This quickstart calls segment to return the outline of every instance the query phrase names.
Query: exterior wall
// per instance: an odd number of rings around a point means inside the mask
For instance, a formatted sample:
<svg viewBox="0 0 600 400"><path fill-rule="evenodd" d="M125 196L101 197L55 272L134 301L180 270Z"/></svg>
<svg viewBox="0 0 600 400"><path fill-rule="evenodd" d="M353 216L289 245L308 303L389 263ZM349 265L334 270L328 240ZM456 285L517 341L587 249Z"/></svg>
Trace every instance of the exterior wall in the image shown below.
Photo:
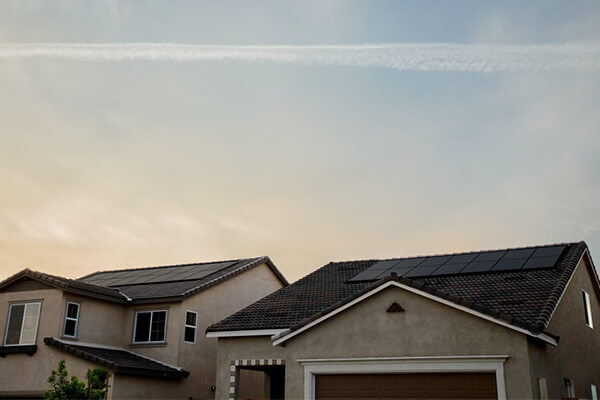
<svg viewBox="0 0 600 400"><path fill-rule="evenodd" d="M116 375L109 391L109 397L116 400L127 399L165 399L181 399L180 390L181 380L173 380L155 379L140 377Z"/></svg>
<svg viewBox="0 0 600 400"><path fill-rule="evenodd" d="M190 371L190 376L182 382L183 387L182 397L186 398L191 397L195 399L213 399L215 394L209 387L216 384L217 338L206 338L205 331L207 327L223 319L250 304L281 288L283 285L268 266L263 264L243 273L209 289L187 299L182 303L178 320L180 332L178 366ZM186 310L198 312L198 320L195 344L183 343L183 336L184 318Z"/></svg>
<svg viewBox="0 0 600 400"><path fill-rule="evenodd" d="M555 399L567 397L567 393L564 378L570 378L574 383L576 398L591 398L591 384L595 384L600 390L600 302L592 283L591 277L584 258L580 262L548 326L548 331L560 337L559 345L555 347L551 346L541 346L535 343L530 343L529 348L532 370L532 384L535 388L537 397L537 377L546 377L549 397ZM586 291L590 297L594 330L586 326L582 290Z"/></svg>
<svg viewBox="0 0 600 400"><path fill-rule="evenodd" d="M525 335L396 287L389 287L305 332L285 342L285 346L273 346L269 337L237 338L219 338L217 380L217 399L229 398L230 362L237 359L285 359L286 398L295 399L304 397L304 368L297 360L302 359L426 356L510 355L504 366L507 397L511 399L532 398L532 391L527 350L528 342ZM406 311L402 313L386 313L387 308L394 302L400 304Z"/></svg>

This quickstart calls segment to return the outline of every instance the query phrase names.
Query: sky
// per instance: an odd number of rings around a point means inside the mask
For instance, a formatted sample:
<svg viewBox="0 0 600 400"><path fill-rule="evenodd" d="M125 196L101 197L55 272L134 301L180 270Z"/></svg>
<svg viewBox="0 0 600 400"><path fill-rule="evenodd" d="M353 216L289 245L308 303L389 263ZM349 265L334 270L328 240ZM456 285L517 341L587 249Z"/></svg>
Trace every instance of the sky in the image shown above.
<svg viewBox="0 0 600 400"><path fill-rule="evenodd" d="M26 267L73 278L99 270L208 261L268 255L291 282L331 261L412 256L585 240L593 257L600 254L600 45L600 3L596 1L308 1L119 1L0 0L0 280ZM95 43L126 51L124 60L88 55ZM11 51L32 45L51 50L47 56L17 56ZM198 57L182 61L177 45L189 45ZM154 45L144 57L134 56L129 46ZM57 55L57 43L79 51L76 56ZM209 56L205 47L226 46L219 57ZM249 47L260 50L258 55L242 55ZM439 53L427 53L433 45L441 45ZM156 58L156 48L164 49L166 55Z"/></svg>

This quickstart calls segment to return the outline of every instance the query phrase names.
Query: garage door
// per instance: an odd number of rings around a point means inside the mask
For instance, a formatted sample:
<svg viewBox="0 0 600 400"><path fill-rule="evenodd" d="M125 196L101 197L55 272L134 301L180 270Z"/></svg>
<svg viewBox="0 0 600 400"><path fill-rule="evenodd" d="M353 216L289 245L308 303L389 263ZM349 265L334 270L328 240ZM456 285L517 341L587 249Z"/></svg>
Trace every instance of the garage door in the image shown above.
<svg viewBox="0 0 600 400"><path fill-rule="evenodd" d="M433 373L429 374L372 374L350 375L316 375L315 397L320 400L329 399L380 399L384 398L405 399L497 399L495 374L485 373Z"/></svg>

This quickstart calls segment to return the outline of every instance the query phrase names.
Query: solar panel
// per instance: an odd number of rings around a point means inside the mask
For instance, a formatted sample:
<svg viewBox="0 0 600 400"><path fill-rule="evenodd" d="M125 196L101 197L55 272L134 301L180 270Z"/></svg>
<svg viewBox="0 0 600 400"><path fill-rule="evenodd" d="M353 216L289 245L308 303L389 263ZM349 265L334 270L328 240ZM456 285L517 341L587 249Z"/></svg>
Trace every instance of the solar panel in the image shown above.
<svg viewBox="0 0 600 400"><path fill-rule="evenodd" d="M421 262L420 266L439 266L443 264L448 261L451 257L449 256L434 256L427 258L422 264Z"/></svg>
<svg viewBox="0 0 600 400"><path fill-rule="evenodd" d="M549 268L554 266L559 256L551 256L549 257L531 257L525 264L522 268L524 269L545 268Z"/></svg>
<svg viewBox="0 0 600 400"><path fill-rule="evenodd" d="M545 257L554 256L558 257L562 253L565 248L565 246L553 246L551 247L545 247L536 249L532 256L533 257Z"/></svg>
<svg viewBox="0 0 600 400"><path fill-rule="evenodd" d="M496 251L492 252L485 252L481 253L473 260L474 262L489 261L497 261L503 257L506 253L506 251Z"/></svg>
<svg viewBox="0 0 600 400"><path fill-rule="evenodd" d="M524 265L528 258L506 258L506 256L497 262L492 269L492 271L518 270Z"/></svg>
<svg viewBox="0 0 600 400"><path fill-rule="evenodd" d="M446 264L451 264L466 263L470 262L477 257L478 253L472 253L468 254L463 254L455 255L450 258Z"/></svg>
<svg viewBox="0 0 600 400"><path fill-rule="evenodd" d="M424 277L428 276L437 269L440 267L436 266L417 266L419 267L414 268L404 275L403 276L408 278L413 277Z"/></svg>
<svg viewBox="0 0 600 400"><path fill-rule="evenodd" d="M446 263L446 264L440 267L431 274L431 276L448 275L457 274L468 264L466 263L458 263L450 264Z"/></svg>
<svg viewBox="0 0 600 400"><path fill-rule="evenodd" d="M521 249L509 250L503 258L504 259L522 259L522 258L526 259L530 256L532 255L535 250L536 249L530 248L526 249Z"/></svg>
<svg viewBox="0 0 600 400"><path fill-rule="evenodd" d="M235 264L235 262L220 262L222 263L199 264L158 268L108 272L98 274L82 280L84 281L105 286L118 286L136 284L166 282L172 282L182 280L188 280L201 279L213 273L221 270Z"/></svg>
<svg viewBox="0 0 600 400"><path fill-rule="evenodd" d="M461 254L424 257L417 257L376 262L373 266L353 277L350 282L374 281L395 273L399 276L410 278L415 278L432 276L461 275L476 273L493 272L514 271L541 268L553 268L562 253L567 247L563 245L536 248L532 247L519 249L465 253Z"/></svg>
<svg viewBox="0 0 600 400"><path fill-rule="evenodd" d="M479 272L485 272L490 271L496 262L497 261L474 261L466 266L462 271L461 269L461 274Z"/></svg>

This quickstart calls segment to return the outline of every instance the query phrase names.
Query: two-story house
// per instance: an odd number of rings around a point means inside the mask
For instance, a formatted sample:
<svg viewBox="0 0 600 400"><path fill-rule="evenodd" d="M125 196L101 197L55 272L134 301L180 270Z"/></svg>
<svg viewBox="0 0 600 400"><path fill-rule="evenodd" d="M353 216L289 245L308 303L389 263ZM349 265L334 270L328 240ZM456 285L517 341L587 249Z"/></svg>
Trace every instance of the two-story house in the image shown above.
<svg viewBox="0 0 600 400"><path fill-rule="evenodd" d="M85 380L86 369L101 367L111 372L108 397L113 399L136 398L184 398L201 399L214 398L216 361L216 340L204 337L205 327L284 286L288 283L268 257L224 261L99 272L74 280L25 269L0 283L0 372L0 397L40 398L50 386L46 380L61 359L65 359L69 373Z"/></svg>

